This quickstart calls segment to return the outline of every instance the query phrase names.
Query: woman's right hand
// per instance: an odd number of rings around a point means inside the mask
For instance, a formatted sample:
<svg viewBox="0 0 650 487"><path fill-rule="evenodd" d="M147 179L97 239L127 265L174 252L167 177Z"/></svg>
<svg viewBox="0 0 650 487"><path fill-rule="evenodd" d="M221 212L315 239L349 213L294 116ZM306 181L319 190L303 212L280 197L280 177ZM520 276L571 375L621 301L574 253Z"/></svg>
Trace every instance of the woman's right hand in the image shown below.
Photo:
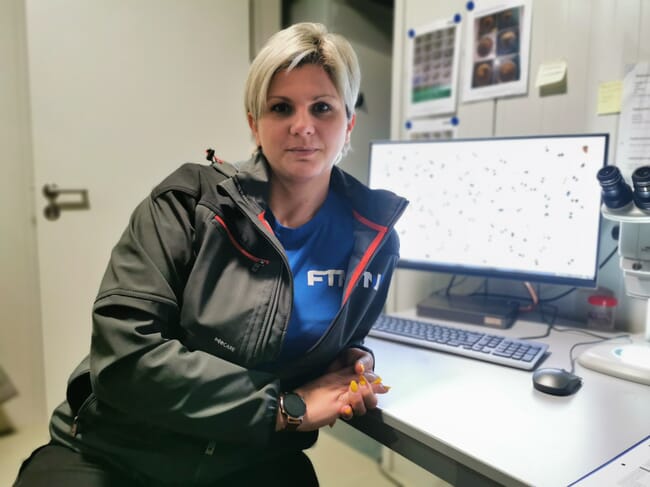
<svg viewBox="0 0 650 487"><path fill-rule="evenodd" d="M360 377L355 371L353 367L348 367L330 372L294 390L298 394L302 397L306 405L306 412L302 423L296 430L301 431L311 431L316 430L326 425L333 425L339 417L344 416L348 419L354 414L359 415L365 414L366 410L376 406L375 394L388 392L389 388L378 382L359 381ZM279 412L277 430L284 428L286 421Z"/></svg>

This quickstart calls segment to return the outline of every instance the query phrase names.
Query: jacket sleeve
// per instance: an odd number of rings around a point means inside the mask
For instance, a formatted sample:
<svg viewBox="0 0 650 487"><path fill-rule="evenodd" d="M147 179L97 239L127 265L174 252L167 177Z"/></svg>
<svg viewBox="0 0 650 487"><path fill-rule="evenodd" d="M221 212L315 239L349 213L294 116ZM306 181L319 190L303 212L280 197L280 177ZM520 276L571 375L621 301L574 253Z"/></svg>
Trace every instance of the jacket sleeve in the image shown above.
<svg viewBox="0 0 650 487"><path fill-rule="evenodd" d="M93 390L100 400L135 420L201 438L256 446L267 445L275 426L279 381L269 373L247 369L202 351L188 349L183 343L179 317L184 284L194 260L194 221L195 195L176 190L149 197L136 208L127 228L113 251L93 311L93 328L90 361Z"/></svg>

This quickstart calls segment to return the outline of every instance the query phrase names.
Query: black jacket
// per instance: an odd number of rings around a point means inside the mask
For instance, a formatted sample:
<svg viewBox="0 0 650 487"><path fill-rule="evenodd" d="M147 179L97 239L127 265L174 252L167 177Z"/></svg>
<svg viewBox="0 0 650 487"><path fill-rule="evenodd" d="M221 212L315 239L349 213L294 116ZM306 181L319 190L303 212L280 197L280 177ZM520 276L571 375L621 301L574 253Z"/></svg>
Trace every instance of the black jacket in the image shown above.
<svg viewBox="0 0 650 487"><path fill-rule="evenodd" d="M208 481L288 448L305 448L315 441L316 433L275 433L278 394L319 375L347 347L360 346L383 306L400 245L392 227L407 205L405 200L387 191L371 190L334 166L330 186L346 198L355 216L354 245L345 280L343 305L323 336L303 357L284 363L278 360L292 307L293 291L292 276L285 253L264 219L268 187L268 162L260 155L236 168L225 163L211 165L185 164L161 183L135 210L129 224L113 251L93 309L93 330L90 356L71 377L66 401L55 411L50 428L54 439L97 456L158 482L190 484Z"/></svg>

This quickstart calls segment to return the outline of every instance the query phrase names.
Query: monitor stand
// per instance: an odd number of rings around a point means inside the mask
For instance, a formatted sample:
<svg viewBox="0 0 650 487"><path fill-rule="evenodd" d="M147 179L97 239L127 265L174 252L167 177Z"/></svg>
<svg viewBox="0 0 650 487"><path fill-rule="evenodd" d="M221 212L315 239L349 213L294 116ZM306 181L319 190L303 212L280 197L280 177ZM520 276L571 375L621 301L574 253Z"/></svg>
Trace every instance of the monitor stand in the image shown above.
<svg viewBox="0 0 650 487"><path fill-rule="evenodd" d="M469 323L498 328L508 328L513 324L517 317L519 306L519 302L478 296L438 295L432 295L417 304L417 314L421 316L465 323Z"/></svg>

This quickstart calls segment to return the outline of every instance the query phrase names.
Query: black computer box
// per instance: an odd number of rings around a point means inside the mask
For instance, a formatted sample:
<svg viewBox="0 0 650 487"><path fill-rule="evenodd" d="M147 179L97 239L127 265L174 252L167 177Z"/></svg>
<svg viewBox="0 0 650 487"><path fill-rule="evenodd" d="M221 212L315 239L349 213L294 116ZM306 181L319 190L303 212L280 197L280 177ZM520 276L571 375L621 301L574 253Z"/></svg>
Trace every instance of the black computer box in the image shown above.
<svg viewBox="0 0 650 487"><path fill-rule="evenodd" d="M517 318L519 303L514 301L490 298L482 296L458 296L432 295L417 304L417 314L420 316L447 320L456 322L476 324L496 328L509 328Z"/></svg>

